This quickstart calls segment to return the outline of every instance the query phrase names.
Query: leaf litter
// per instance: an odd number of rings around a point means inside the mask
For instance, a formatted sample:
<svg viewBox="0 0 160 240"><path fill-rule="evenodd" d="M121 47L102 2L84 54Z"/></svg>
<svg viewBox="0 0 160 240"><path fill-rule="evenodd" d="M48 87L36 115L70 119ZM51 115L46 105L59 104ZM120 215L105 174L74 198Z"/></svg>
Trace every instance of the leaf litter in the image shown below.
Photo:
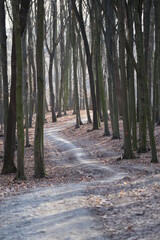
<svg viewBox="0 0 160 240"><path fill-rule="evenodd" d="M87 201L92 208L92 212L103 224L107 236L114 240L119 239L151 239L158 240L160 236L160 175L160 163L156 164L150 164L151 156L150 151L142 154L135 153L137 159L131 160L125 160L117 161L117 158L121 156L123 152L123 135L122 122L120 122L120 129L121 139L112 141L112 137L103 137L103 125L100 130L92 131L88 131L88 129L92 130L92 124L84 124L78 129L72 126L67 127L61 131L61 135L75 144L75 145L80 146L93 157L105 165L112 166L119 171L126 171L128 176L113 183L98 183L88 187L86 191L88 196ZM6 198L14 195L21 194L31 189L39 187L46 187L59 184L86 181L95 181L98 176L94 177L94 172L89 173L84 169L76 169L57 164L57 159L63 159L64 163L67 161L74 162L73 156L66 155L55 146L51 146L49 142L45 142L45 152L46 178L42 179L34 179L33 137L35 133L33 128L29 130L31 147L25 149L25 166L27 181L14 181L15 174L5 176L0 174L0 201L5 201ZM56 126L60 126L64 123L75 121L75 117L70 111L68 115L58 119L58 123L51 123L51 115L47 113L45 127L50 128ZM155 132L158 158L160 159L160 150L159 139L160 129L157 125ZM0 155L3 155L3 136L0 137ZM0 171L2 168L4 159L0 158ZM84 110L81 117L85 116Z"/></svg>

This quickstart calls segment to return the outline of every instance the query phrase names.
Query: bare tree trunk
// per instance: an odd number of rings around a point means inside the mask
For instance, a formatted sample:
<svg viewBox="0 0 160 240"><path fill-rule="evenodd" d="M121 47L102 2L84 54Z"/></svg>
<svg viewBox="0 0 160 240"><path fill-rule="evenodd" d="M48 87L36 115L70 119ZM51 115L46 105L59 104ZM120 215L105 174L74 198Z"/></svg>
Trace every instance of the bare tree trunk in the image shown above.
<svg viewBox="0 0 160 240"><path fill-rule="evenodd" d="M86 71L85 62L82 51L81 42L81 40L80 33L78 37L79 41L79 52L81 64L82 69L83 81L83 87L85 100L86 110L88 122L89 123L93 122L91 120L91 118L89 110L88 98L87 94L86 81Z"/></svg>
<svg viewBox="0 0 160 240"><path fill-rule="evenodd" d="M130 58L129 53L127 56L127 77L128 81L129 97L129 101L130 125L132 133L132 139L133 149L136 150L137 148L137 131L136 120L136 116L135 97L135 93L134 74L134 67ZM128 31L128 40L131 51L133 52L133 13L133 4L132 0L128 1L127 15Z"/></svg>
<svg viewBox="0 0 160 240"><path fill-rule="evenodd" d="M7 49L6 38L7 40L6 31L5 14L4 0L0 1L0 39L1 51L2 67L3 85L3 99L4 113L3 117L4 127L4 139L6 139L7 127L8 109L8 81L7 64Z"/></svg>
<svg viewBox="0 0 160 240"><path fill-rule="evenodd" d="M30 87L30 103L29 120L29 127L32 127L32 120L33 112L36 111L37 100L36 93L37 95L36 90L37 86L36 81L36 70L34 56L34 52L33 35L32 31L33 25L32 27L31 11L28 17L28 50L29 60L29 64L31 67L31 69L30 69L33 75L32 81L33 83L33 88L31 84Z"/></svg>
<svg viewBox="0 0 160 240"><path fill-rule="evenodd" d="M74 89L75 99L76 121L76 128L79 128L80 126L81 121L80 116L79 98L78 84L77 73L77 69L78 55L77 40L75 30L75 20L76 20L73 14L72 21L72 40L73 56L73 65L74 81Z"/></svg>
<svg viewBox="0 0 160 240"><path fill-rule="evenodd" d="M22 70L22 54L21 35L20 23L19 14L19 2L20 1L16 0L12 2L13 18L14 27L15 35L16 58L16 111L17 131L18 140L17 155L17 168L16 179L26 179L24 167L24 130L23 121L24 117L23 112L23 102L22 75L23 71Z"/></svg>
<svg viewBox="0 0 160 240"><path fill-rule="evenodd" d="M147 74L145 71L145 58L143 54L143 42L142 31L141 20L141 16L139 13L139 6L137 2L136 1L134 2L135 6L135 26L137 37L137 43L136 41L137 47L137 52L139 60L140 65L138 65L139 67L139 79L140 83L141 91L143 90L143 92L141 92L141 102L143 102L145 115L142 116L145 116L147 118L148 128L150 140L151 150L152 154L152 158L151 162L156 163L158 162L157 158L157 154L155 140L154 135L153 126L151 118L151 111L150 107L148 87Z"/></svg>
<svg viewBox="0 0 160 240"><path fill-rule="evenodd" d="M99 127L99 121L97 111L97 105L95 92L94 77L92 67L92 57L90 52L89 45L85 29L84 24L82 12L82 0L79 1L79 6L80 12L78 12L75 1L74 0L70 0L72 1L72 5L75 13L75 15L77 19L78 20L82 35L84 43L87 59L87 63L89 75L90 85L91 92L91 96L93 108L93 129L98 129Z"/></svg>
<svg viewBox="0 0 160 240"><path fill-rule="evenodd" d="M7 129L5 144L4 151L4 163L2 171L2 174L16 173L16 168L13 160L14 156L15 142L15 138L16 118L16 61L15 42L15 38L13 33L12 46L11 66L11 82L10 99L10 103L8 112ZM27 17L28 9L29 11L30 1L27 1L23 0L21 3L21 8L19 13L20 17L20 21L21 35L21 37L25 29Z"/></svg>
<svg viewBox="0 0 160 240"><path fill-rule="evenodd" d="M119 58L120 64L121 78L122 90L123 108L123 120L124 138L124 153L123 158L126 159L131 159L134 157L132 149L131 140L129 123L128 106L127 86L126 74L125 69L125 39L124 20L124 9L125 5L124 4L124 0L118 2L118 22L119 40Z"/></svg>
<svg viewBox="0 0 160 240"><path fill-rule="evenodd" d="M27 60L26 43L26 31L25 31L22 38L22 47L23 51L22 49L23 57L23 90L24 106L25 123L26 134L25 132L26 145L25 143L26 147L29 147L30 146L29 141L29 132L28 127L29 129L28 113L28 81L27 77L28 79L27 66Z"/></svg>
<svg viewBox="0 0 160 240"><path fill-rule="evenodd" d="M43 63L43 44L44 32L43 28L44 18L44 4L43 0L39 0L38 2L37 17L37 38L36 53L37 73L37 82L38 94L37 99L38 99L37 104L37 108L36 123L35 130L34 151L34 155L35 173L35 177L42 178L40 177L45 177L44 155L44 139L43 132L44 112L44 84Z"/></svg>
<svg viewBox="0 0 160 240"><path fill-rule="evenodd" d="M99 86L100 94L100 98L103 112L104 124L104 135L106 136L110 136L109 128L108 123L108 115L107 110L106 99L104 87L103 76L102 64L101 53L101 47L100 49L101 42L101 38L100 19L100 13L96 10L95 14L96 20L96 29L97 35L96 33L95 50L96 67L97 75L97 81Z"/></svg>

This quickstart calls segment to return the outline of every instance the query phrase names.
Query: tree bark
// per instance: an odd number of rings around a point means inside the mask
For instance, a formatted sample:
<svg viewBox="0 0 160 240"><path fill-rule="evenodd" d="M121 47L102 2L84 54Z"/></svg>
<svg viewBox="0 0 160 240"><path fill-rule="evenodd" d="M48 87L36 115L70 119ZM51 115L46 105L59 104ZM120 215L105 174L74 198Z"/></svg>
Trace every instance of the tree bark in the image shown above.
<svg viewBox="0 0 160 240"><path fill-rule="evenodd" d="M22 75L22 53L21 36L21 32L19 16L19 2L18 0L14 0L12 3L14 29L15 37L16 58L16 111L17 131L18 140L17 155L17 168L16 179L26 179L24 167L24 130L23 121L24 117L23 112L23 102Z"/></svg>
<svg viewBox="0 0 160 240"><path fill-rule="evenodd" d="M45 177L44 155L44 138L43 134L44 110L44 84L43 63L43 47L44 31L43 27L44 19L44 2L43 0L39 0L38 2L37 11L37 38L36 53L37 73L37 86L38 90L37 103L37 108L36 123L35 130L34 151L34 159L35 177L40 178Z"/></svg>
<svg viewBox="0 0 160 240"><path fill-rule="evenodd" d="M137 131L136 120L136 116L135 97L135 93L134 74L134 67L128 52L127 55L127 76L128 82L129 100L130 125L132 133L132 139L133 149L136 150L137 150ZM130 0L129 2L128 0L127 14L127 18L128 36L128 41L131 51L133 52L133 13L133 4L132 0Z"/></svg>
<svg viewBox="0 0 160 240"><path fill-rule="evenodd" d="M7 126L8 110L8 80L7 65L8 67L7 60L7 46L6 41L7 37L6 34L5 11L4 0L3 0L1 1L0 2L0 39L1 51L2 67L3 85L3 100L4 112L3 116L4 128L4 139L6 139L7 130Z"/></svg>
<svg viewBox="0 0 160 240"><path fill-rule="evenodd" d="M85 29L82 12L82 0L79 1L79 5L80 11L78 12L76 5L76 1L74 0L70 0L72 1L72 5L75 13L75 15L77 19L78 20L82 35L84 43L87 58L87 62L89 77L90 82L91 96L93 108L93 129L98 129L99 127L99 121L97 111L97 105L95 92L94 77L92 67L92 57L90 52L89 45Z"/></svg>
<svg viewBox="0 0 160 240"><path fill-rule="evenodd" d="M16 118L16 60L15 43L15 39L14 34L13 32L12 45L11 64L11 84L10 97L10 101L8 113L7 128L5 144L4 151L4 163L2 171L2 174L16 173L16 168L13 159L14 159L15 139ZM20 17L20 21L21 35L21 37L25 29L27 17L28 9L29 11L30 1L27 1L23 0L21 3L21 8L19 13Z"/></svg>
<svg viewBox="0 0 160 240"><path fill-rule="evenodd" d="M123 105L123 121L124 139L124 153L123 158L126 159L130 159L134 158L133 152L132 149L130 131L129 123L128 106L127 85L126 79L125 64L125 39L124 20L124 9L125 5L124 4L124 0L118 2L118 22L119 40L119 58L120 64L121 80Z"/></svg>

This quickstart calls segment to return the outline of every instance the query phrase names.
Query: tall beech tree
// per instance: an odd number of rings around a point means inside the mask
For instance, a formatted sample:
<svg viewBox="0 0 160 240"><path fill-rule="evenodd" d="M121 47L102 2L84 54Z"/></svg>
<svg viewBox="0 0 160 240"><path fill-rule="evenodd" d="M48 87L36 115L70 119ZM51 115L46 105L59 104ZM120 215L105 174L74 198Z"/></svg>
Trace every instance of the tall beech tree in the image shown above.
<svg viewBox="0 0 160 240"><path fill-rule="evenodd" d="M0 41L1 51L2 67L3 85L3 100L4 112L3 116L4 130L4 135L6 139L7 126L8 110L8 76L7 67L8 63L7 58L7 47L6 38L7 40L6 31L6 18L4 2L6 2L3 0L1 1L0 2Z"/></svg>
<svg viewBox="0 0 160 240"><path fill-rule="evenodd" d="M2 172L2 174L16 173L16 168L14 162L15 139L16 119L16 60L15 41L15 35L13 30L12 45L11 64L11 80L10 99L9 107L8 111L7 128L5 143L4 150L4 162ZM21 33L21 37L24 31L26 26L27 16L30 4L30 1L21 0L21 7L19 11L20 27Z"/></svg>
<svg viewBox="0 0 160 240"><path fill-rule="evenodd" d="M125 37L124 18L125 13L124 15L125 4L124 0L120 1L118 1L118 21L119 41L119 59L121 76L121 80L123 105L122 109L123 111L123 121L124 141L124 153L123 158L126 159L131 159L134 157L132 148L131 139L129 122L128 105L127 86L126 72L125 67Z"/></svg>
<svg viewBox="0 0 160 240"><path fill-rule="evenodd" d="M72 14L72 40L73 56L73 70L74 82L74 86L75 102L76 118L76 128L79 128L80 126L81 121L80 116L80 111L79 100L78 87L77 70L78 55L77 40L77 36L75 30L76 21L75 16L76 15Z"/></svg>
<svg viewBox="0 0 160 240"><path fill-rule="evenodd" d="M145 70L145 58L143 52L144 52L143 41L143 37L141 21L141 14L139 13L139 9L142 10L142 7L140 2L135 1L137 0L134 1L135 13L135 21L136 37L136 41L138 60L139 60L138 64L139 68L138 67L139 71L140 90L141 104L143 104L143 108L142 107L141 111L143 110L143 115L141 116L143 121L143 123L144 125L147 120L151 149L152 157L151 162L156 163L158 162L157 155L155 140L154 134L152 121L151 117L151 113L149 97L148 84L147 78L147 74ZM141 133L143 133L142 137L144 138L144 141L146 141L145 129L143 128L147 126L146 125L144 126L143 127L141 122L140 131L142 127L143 132Z"/></svg>
<svg viewBox="0 0 160 240"><path fill-rule="evenodd" d="M26 179L25 173L24 170L24 130L23 121L24 117L23 113L22 92L22 72L23 74L22 67L22 53L21 34L20 24L19 13L19 0L15 0L12 2L13 18L13 22L15 39L16 57L16 111L17 131L18 142L17 153L17 170L16 179Z"/></svg>
<svg viewBox="0 0 160 240"><path fill-rule="evenodd" d="M47 40L45 37L45 41L48 53L49 53L49 81L50 99L51 106L52 118L52 122L56 122L57 120L55 110L55 95L53 89L53 76L52 78L53 72L53 64L55 52L58 42L56 38L57 37L56 33L57 23L56 17L57 19L57 0L51 3L51 16L50 23L51 21L50 27L53 30L50 30L50 34L52 34L52 36L50 38L50 46L48 45ZM45 25L47 24L46 22Z"/></svg>
<svg viewBox="0 0 160 240"><path fill-rule="evenodd" d="M36 55L37 75L37 86L38 90L37 99L37 106L36 123L35 130L34 151L34 155L35 173L35 177L39 178L44 177L45 177L44 154L44 132L43 128L44 116L44 84L43 63L43 59L44 51L43 53L44 33L44 1L42 0L38 0L37 5L37 34Z"/></svg>
<svg viewBox="0 0 160 240"><path fill-rule="evenodd" d="M134 67L131 59L129 53L127 53L127 76L128 84L129 102L129 109L130 123L132 138L133 149L136 150L137 148L137 136L136 115L135 96L135 84L134 71ZM127 22L128 38L128 42L131 50L133 53L133 45L134 47L133 40L134 39L133 32L133 6L134 8L133 2L134 1L130 0L128 1L128 5L126 4Z"/></svg>
<svg viewBox="0 0 160 240"><path fill-rule="evenodd" d="M79 11L78 11L76 3L76 0L71 0L74 12L80 27L82 36L83 37L84 45L86 53L87 61L88 70L90 83L91 97L92 101L93 113L93 129L97 129L99 128L99 124L97 104L95 90L94 76L92 66L92 58L90 50L88 41L84 24L83 16L82 5L82 0L79 1Z"/></svg>
<svg viewBox="0 0 160 240"><path fill-rule="evenodd" d="M102 107L104 123L104 135L106 136L110 136L109 126L108 125L108 118L106 100L106 96L104 86L103 72L102 65L101 48L101 26L100 21L101 23L101 18L100 9L98 9L98 4L95 2L96 9L95 14L95 28L97 35L96 33L95 44L95 60L97 81L99 86L100 96L101 103Z"/></svg>

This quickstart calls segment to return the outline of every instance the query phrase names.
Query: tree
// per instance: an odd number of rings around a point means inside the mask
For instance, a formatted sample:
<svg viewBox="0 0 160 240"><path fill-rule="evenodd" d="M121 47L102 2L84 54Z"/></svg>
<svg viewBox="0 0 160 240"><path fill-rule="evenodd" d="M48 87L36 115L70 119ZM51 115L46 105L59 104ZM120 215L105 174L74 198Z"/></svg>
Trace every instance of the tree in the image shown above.
<svg viewBox="0 0 160 240"><path fill-rule="evenodd" d="M74 12L80 27L82 36L83 38L86 54L87 60L88 71L89 75L90 85L91 95L93 111L93 129L98 129L99 127L99 121L97 111L97 104L95 91L94 78L92 66L92 57L90 51L89 45L86 33L84 23L82 9L82 0L79 1L79 13L78 11L75 0L71 0Z"/></svg>
<svg viewBox="0 0 160 240"><path fill-rule="evenodd" d="M5 142L4 151L4 162L2 172L2 174L16 173L16 168L14 162L15 139L16 117L16 57L15 42L15 38L14 33L13 31L12 44L11 64L11 82L10 97L10 101L8 113L7 125L7 129ZM21 33L21 37L25 29L27 17L28 12L30 4L30 1L27 1L23 0L21 3L21 8L19 11L20 25Z"/></svg>
<svg viewBox="0 0 160 240"><path fill-rule="evenodd" d="M159 70L160 60L160 24L160 17L159 13L160 7L160 3L158 0L154 0L154 8L155 26L155 45L154 62L154 78L153 95L153 127L156 119L156 112L157 114L158 119L157 120L157 124L160 124L160 92L159 94L160 86L160 74Z"/></svg>
<svg viewBox="0 0 160 240"><path fill-rule="evenodd" d="M149 97L148 84L147 78L147 74L145 70L145 58L143 54L144 50L143 45L143 39L141 21L141 14L139 14L139 6L141 10L142 8L142 6L136 1L134 1L135 11L135 19L136 39L137 52L139 63L138 61L139 71L138 70L140 85L141 90L140 88L141 105L143 102L143 109L141 109L141 111L143 110L143 113L142 118L144 125L147 117L148 129L149 133L150 141L152 156L151 162L156 163L158 162L157 158L157 154L155 140L154 135L153 126L151 118L151 113ZM144 137L145 142L146 141L145 137L147 136L143 135L141 136ZM145 126L141 126L142 130ZM144 134L144 130L143 133Z"/></svg>
<svg viewBox="0 0 160 240"><path fill-rule="evenodd" d="M34 24L33 20L34 16L32 16L31 11L31 9L28 15L28 48L28 52L29 70L30 74L28 75L30 76L29 79L30 97L29 112L29 127L32 127L32 119L34 111L36 111L37 100L36 95L36 88L37 90L36 81L36 70L34 54L34 43L33 28ZM33 81L32 78L32 74L33 76Z"/></svg>
<svg viewBox="0 0 160 240"><path fill-rule="evenodd" d="M2 66L3 84L3 96L4 116L3 123L4 121L4 135L6 139L7 126L8 110L8 81L7 64L7 49L6 38L7 40L6 31L5 14L4 0L3 0L1 1L0 2L0 38L1 52Z"/></svg>
<svg viewBox="0 0 160 240"><path fill-rule="evenodd" d="M50 47L48 46L47 39L45 39L46 44L49 55L49 80L50 98L51 107L52 117L52 122L56 122L57 120L55 112L55 96L53 90L53 81L52 76L53 62L56 48L58 43L56 37L57 19L56 21L57 15L57 0L51 3L51 20L50 18L51 23L50 28L51 26L52 30L50 30L50 34L52 34L52 37L50 37L51 41L50 42Z"/></svg>
<svg viewBox="0 0 160 240"><path fill-rule="evenodd" d="M44 1L42 0L38 0L37 7L37 35L36 54L37 74L37 86L38 90L37 99L37 108L36 123L35 130L34 151L34 155L35 173L35 177L42 178L40 177L45 177L44 155L44 138L43 134L44 106L44 84L43 63L43 48L44 30L43 26L44 20Z"/></svg>
<svg viewBox="0 0 160 240"><path fill-rule="evenodd" d="M74 86L75 102L76 118L76 128L79 128L80 126L81 121L80 116L80 110L79 101L78 84L77 73L78 51L77 44L78 46L77 42L77 38L75 30L75 26L76 22L75 22L76 20L74 14L72 14L72 40L73 56L73 68Z"/></svg>
<svg viewBox="0 0 160 240"><path fill-rule="evenodd" d="M103 10L104 14L105 26L103 26L103 19L101 16L101 23L100 21L101 29L102 29L105 41L107 59L108 81L109 103L109 105L111 120L112 131L113 139L118 139L120 138L119 127L119 112L122 116L121 112L122 112L121 108L122 108L120 92L121 92L120 84L119 69L118 62L117 45L117 41L115 25L115 14L114 14L112 2L110 0L106 1L104 1L102 5L99 0L96 0L98 4L100 9ZM119 108L118 110L118 106L119 104Z"/></svg>
<svg viewBox="0 0 160 240"><path fill-rule="evenodd" d="M127 86L126 72L125 67L125 38L124 19L124 10L125 6L124 4L124 0L118 2L118 21L119 41L119 58L121 77L121 85L122 93L123 109L122 107L123 113L123 121L124 141L124 153L123 158L126 159L130 159L134 158L131 141L130 128L129 124L128 105Z"/></svg>
<svg viewBox="0 0 160 240"><path fill-rule="evenodd" d="M89 109L88 98L87 94L86 81L86 71L85 60L85 56L83 56L82 48L81 43L81 36L79 31L78 30L77 28L78 39L79 51L81 65L82 69L83 81L83 87L85 100L86 110L87 115L88 123L92 123L90 114Z"/></svg>
<svg viewBox="0 0 160 240"><path fill-rule="evenodd" d="M95 2L96 6L95 17L95 27L96 31L95 48L95 61L97 76L97 81L99 86L100 96L101 103L103 112L104 124L104 135L106 136L110 136L109 128L108 123L108 116L107 112L106 99L104 87L103 74L102 64L101 49L101 30L100 25L101 18L100 11L98 8L97 2L96 4Z"/></svg>
<svg viewBox="0 0 160 240"><path fill-rule="evenodd" d="M26 135L25 133L26 141L26 145L24 146L28 147L30 146L29 139L29 125L28 108L28 79L27 62L27 56L26 39L26 31L25 31L22 37L22 47L23 51L22 49L23 63L23 90L24 106L25 123Z"/></svg>
<svg viewBox="0 0 160 240"><path fill-rule="evenodd" d="M25 173L24 170L24 129L23 122L24 116L23 117L22 91L22 54L21 37L21 33L19 15L19 2L20 1L16 0L12 2L13 17L14 33L15 37L16 57L16 111L17 131L18 140L17 155L17 170L16 179L26 179Z"/></svg>
<svg viewBox="0 0 160 240"><path fill-rule="evenodd" d="M130 125L132 133L132 139L133 149L136 150L137 148L137 131L136 120L136 116L135 97L135 90L134 71L134 67L132 63L132 61L129 54L127 52L127 74L128 84L129 102L129 109L130 121ZM128 42L131 50L133 53L133 38L134 40L133 31L133 1L129 0L128 2L128 6L126 3L127 17L127 22L128 38Z"/></svg>

